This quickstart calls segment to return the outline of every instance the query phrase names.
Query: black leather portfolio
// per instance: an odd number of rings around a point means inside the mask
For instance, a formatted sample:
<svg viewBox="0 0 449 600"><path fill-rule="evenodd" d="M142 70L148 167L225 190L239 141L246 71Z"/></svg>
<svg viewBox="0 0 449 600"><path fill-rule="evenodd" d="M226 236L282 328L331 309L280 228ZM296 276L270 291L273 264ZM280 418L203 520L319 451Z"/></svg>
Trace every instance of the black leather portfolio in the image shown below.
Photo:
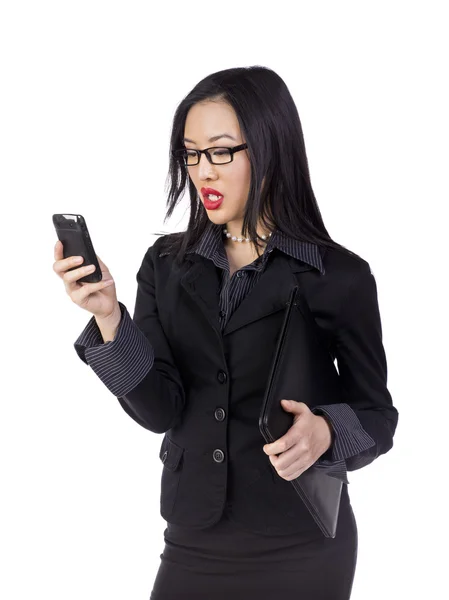
<svg viewBox="0 0 449 600"><path fill-rule="evenodd" d="M339 376L332 357L324 344L316 323L305 299L295 286L291 292L274 355L259 420L259 428L267 443L272 443L284 435L293 424L294 416L282 408L281 399L290 399L305 403L311 408L320 404L331 404L341 401ZM335 538L343 482L326 474L325 469L312 466L290 482L326 537Z"/></svg>

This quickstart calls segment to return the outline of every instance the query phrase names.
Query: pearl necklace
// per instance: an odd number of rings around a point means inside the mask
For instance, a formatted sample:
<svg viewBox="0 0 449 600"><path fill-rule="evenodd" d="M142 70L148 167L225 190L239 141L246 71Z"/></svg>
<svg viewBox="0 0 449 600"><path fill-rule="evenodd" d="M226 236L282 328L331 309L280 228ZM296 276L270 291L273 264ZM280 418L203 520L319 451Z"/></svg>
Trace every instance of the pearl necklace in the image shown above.
<svg viewBox="0 0 449 600"><path fill-rule="evenodd" d="M253 241L249 239L251 238L245 238L233 236L229 233L228 233L226 227L225 229L224 227L223 232L226 236L226 237L231 239L234 241L241 242L243 241L248 242ZM261 236L263 240L267 240L272 234L271 232L267 235L261 235Z"/></svg>

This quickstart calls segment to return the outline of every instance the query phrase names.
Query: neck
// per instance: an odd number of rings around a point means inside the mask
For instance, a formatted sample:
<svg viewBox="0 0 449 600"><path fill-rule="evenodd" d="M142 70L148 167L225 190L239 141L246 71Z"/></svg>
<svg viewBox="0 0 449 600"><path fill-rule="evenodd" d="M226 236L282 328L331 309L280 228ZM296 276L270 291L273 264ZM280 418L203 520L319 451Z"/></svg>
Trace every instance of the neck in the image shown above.
<svg viewBox="0 0 449 600"><path fill-rule="evenodd" d="M238 225L233 224L229 225L230 224L224 224L221 229L226 229L231 238L227 238L229 242L230 239L234 243L244 245L248 245L248 242L244 241L240 242L234 241L231 239L232 237L241 238L245 238L242 233L242 227ZM268 237L271 232L261 225L257 225L256 229L259 236L265 235L268 242ZM260 242L262 243L265 241L261 238Z"/></svg>
<svg viewBox="0 0 449 600"><path fill-rule="evenodd" d="M223 233L223 244L227 252L236 255L248 257L257 258L264 250L268 242L268 238L265 240L259 240L259 247L256 247L255 243L251 242L242 241L242 242L235 241L230 238L227 238ZM242 237L241 235L236 237Z"/></svg>

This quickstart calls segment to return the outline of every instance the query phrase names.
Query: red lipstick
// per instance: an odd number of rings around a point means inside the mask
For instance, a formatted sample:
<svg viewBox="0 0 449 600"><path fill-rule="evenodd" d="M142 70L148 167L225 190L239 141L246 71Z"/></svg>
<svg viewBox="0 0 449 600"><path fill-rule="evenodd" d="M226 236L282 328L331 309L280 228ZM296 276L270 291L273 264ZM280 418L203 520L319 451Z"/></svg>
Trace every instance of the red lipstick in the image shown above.
<svg viewBox="0 0 449 600"><path fill-rule="evenodd" d="M222 203L224 198L220 191L208 187L204 187L200 189L203 196L204 205L207 210L214 210L218 208ZM217 199L210 199L208 195L213 195L219 198Z"/></svg>

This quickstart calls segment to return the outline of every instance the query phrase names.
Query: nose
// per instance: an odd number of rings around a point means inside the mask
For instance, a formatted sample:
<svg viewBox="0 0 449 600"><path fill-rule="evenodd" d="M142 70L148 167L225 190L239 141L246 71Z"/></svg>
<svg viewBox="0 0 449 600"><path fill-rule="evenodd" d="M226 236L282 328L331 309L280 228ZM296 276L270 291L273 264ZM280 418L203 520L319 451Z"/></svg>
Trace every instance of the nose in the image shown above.
<svg viewBox="0 0 449 600"><path fill-rule="evenodd" d="M215 166L209 162L205 154L200 154L200 160L198 166L199 171L198 172L200 180L215 179L216 177L216 173Z"/></svg>

